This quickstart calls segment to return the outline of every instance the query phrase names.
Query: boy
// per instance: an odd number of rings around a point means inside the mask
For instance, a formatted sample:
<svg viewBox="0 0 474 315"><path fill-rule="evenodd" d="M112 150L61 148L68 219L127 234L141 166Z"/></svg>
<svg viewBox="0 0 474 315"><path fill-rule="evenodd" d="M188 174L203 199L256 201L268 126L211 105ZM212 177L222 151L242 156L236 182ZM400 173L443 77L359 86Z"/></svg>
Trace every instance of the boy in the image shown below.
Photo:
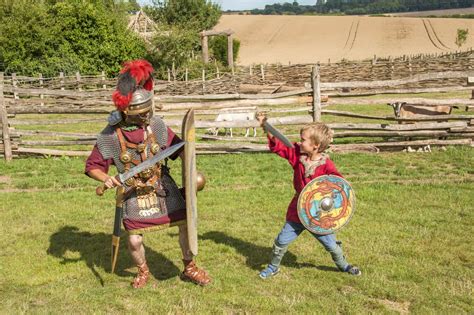
<svg viewBox="0 0 474 315"><path fill-rule="evenodd" d="M263 279L267 279L278 274L281 261L289 246L305 229L297 214L297 203L299 195L304 187L313 179L319 176L326 175L334 175L342 177L336 168L334 164L324 152L332 141L332 131L329 127L322 123L313 123L305 126L300 130L301 140L299 143L294 143L294 148L288 148L279 140L268 133L269 147L271 151L288 160L294 171L293 184L296 192L288 207L286 218L286 222L274 242L271 263L258 275ZM323 246L328 251L339 270L357 276L361 275L360 269L347 263L341 247L334 234L322 235L318 235L311 233ZM266 118L264 114L259 113L256 118L263 128Z"/></svg>

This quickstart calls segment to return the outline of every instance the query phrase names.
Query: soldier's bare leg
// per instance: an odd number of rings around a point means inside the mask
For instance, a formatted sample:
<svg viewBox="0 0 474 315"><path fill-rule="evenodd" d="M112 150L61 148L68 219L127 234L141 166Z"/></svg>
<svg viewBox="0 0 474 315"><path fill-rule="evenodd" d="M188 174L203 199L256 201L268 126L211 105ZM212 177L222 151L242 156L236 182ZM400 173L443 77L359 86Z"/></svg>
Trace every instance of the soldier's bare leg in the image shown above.
<svg viewBox="0 0 474 315"><path fill-rule="evenodd" d="M133 260L138 268L138 272L137 276L133 279L132 286L135 288L140 288L145 286L148 280L149 276L149 269L146 263L145 254L145 250L143 244L143 235L129 235L128 242L128 247Z"/></svg>

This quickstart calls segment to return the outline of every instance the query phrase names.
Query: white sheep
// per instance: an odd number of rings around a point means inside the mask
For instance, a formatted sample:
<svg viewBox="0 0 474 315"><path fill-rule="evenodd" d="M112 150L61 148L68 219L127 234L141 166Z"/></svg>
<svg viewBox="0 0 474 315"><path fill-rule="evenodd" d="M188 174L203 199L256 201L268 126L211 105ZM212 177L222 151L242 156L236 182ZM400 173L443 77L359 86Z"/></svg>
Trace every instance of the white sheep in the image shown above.
<svg viewBox="0 0 474 315"><path fill-rule="evenodd" d="M235 108L227 110L223 110L219 112L215 120L217 122L221 122L228 121L226 122L235 121L248 121L256 119L256 107L244 107L240 108ZM214 127L207 130L215 136L217 136L219 127ZM230 133L230 137L233 137L233 133L232 128L225 128L225 136L228 132L228 129ZM245 137L248 137L250 133L250 127L247 127L246 130ZM257 132L256 127L252 127L253 129L253 137L256 137Z"/></svg>

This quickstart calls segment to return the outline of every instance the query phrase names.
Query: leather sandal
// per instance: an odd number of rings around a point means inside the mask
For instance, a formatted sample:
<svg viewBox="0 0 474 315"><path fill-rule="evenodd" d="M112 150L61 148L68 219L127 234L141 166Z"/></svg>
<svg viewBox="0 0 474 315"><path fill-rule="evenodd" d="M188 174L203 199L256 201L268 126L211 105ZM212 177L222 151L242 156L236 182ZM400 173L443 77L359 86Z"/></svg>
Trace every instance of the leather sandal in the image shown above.
<svg viewBox="0 0 474 315"><path fill-rule="evenodd" d="M148 281L150 272L146 262L141 265L137 265L138 269L138 273L131 284L134 289L135 287L135 289L144 287Z"/></svg>
<svg viewBox="0 0 474 315"><path fill-rule="evenodd" d="M190 281L198 285L205 286L211 283L211 279L212 280L206 271L198 268L193 260L189 261L183 260L183 262L185 266L184 270L181 274L181 279L184 281Z"/></svg>

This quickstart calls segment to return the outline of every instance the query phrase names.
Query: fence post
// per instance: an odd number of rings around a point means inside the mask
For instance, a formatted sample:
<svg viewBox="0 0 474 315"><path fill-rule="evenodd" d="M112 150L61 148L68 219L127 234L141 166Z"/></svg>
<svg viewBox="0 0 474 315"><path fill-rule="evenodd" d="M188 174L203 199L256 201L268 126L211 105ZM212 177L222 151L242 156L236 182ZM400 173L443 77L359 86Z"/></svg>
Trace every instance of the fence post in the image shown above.
<svg viewBox="0 0 474 315"><path fill-rule="evenodd" d="M12 160L12 153L11 142L9 132L9 125L8 120L7 113L4 102L4 76L3 72L0 72L0 113L2 125L2 132L4 156L6 161L8 162Z"/></svg>
<svg viewBox="0 0 474 315"><path fill-rule="evenodd" d="M206 65L209 61L209 57L208 42L208 36L203 34L201 34L201 38L202 54L203 61Z"/></svg>
<svg viewBox="0 0 474 315"><path fill-rule="evenodd" d="M411 77L413 76L412 71L411 57L409 55L408 60L409 72L409 76Z"/></svg>
<svg viewBox="0 0 474 315"><path fill-rule="evenodd" d="M173 61L172 66L172 71L173 81L176 81L176 71L175 64Z"/></svg>
<svg viewBox="0 0 474 315"><path fill-rule="evenodd" d="M313 103L312 101L313 118L313 122L317 122L321 121L321 100L320 79L320 69L319 64L314 66L313 65L311 77L312 89Z"/></svg>
<svg viewBox="0 0 474 315"><path fill-rule="evenodd" d="M81 82L80 84L81 80L81 76L79 71L77 71L76 74L76 81L77 87L79 91L82 91Z"/></svg>
<svg viewBox="0 0 474 315"><path fill-rule="evenodd" d="M251 64L249 67L249 75L252 76L253 74L253 67Z"/></svg>
<svg viewBox="0 0 474 315"><path fill-rule="evenodd" d="M101 74L101 80L103 83L102 88L105 90L107 88L105 82L105 71L102 71Z"/></svg>
<svg viewBox="0 0 474 315"><path fill-rule="evenodd" d="M185 71L185 82L188 82L188 69L186 66Z"/></svg>
<svg viewBox="0 0 474 315"><path fill-rule="evenodd" d="M43 89L43 76L40 72L39 77L39 81L40 89ZM42 92L40 95L40 99L42 100L44 99L44 95ZM44 102L39 103L42 105L40 106L44 106Z"/></svg>
<svg viewBox="0 0 474 315"><path fill-rule="evenodd" d="M233 37L231 34L227 36L227 61L229 68L233 68Z"/></svg>
<svg viewBox="0 0 474 315"><path fill-rule="evenodd" d="M204 95L205 88L205 84L206 76L205 69L202 69L202 90Z"/></svg>
<svg viewBox="0 0 474 315"><path fill-rule="evenodd" d="M260 66L261 74L262 81L266 80L265 79L264 67L262 63Z"/></svg>
<svg viewBox="0 0 474 315"><path fill-rule="evenodd" d="M64 90L64 73L62 72L61 71L59 75L60 79L60 82L61 90Z"/></svg>
<svg viewBox="0 0 474 315"><path fill-rule="evenodd" d="M12 84L13 90L14 100L19 99L19 97L17 91L17 78L16 73L12 73L12 77L11 75L12 80Z"/></svg>

